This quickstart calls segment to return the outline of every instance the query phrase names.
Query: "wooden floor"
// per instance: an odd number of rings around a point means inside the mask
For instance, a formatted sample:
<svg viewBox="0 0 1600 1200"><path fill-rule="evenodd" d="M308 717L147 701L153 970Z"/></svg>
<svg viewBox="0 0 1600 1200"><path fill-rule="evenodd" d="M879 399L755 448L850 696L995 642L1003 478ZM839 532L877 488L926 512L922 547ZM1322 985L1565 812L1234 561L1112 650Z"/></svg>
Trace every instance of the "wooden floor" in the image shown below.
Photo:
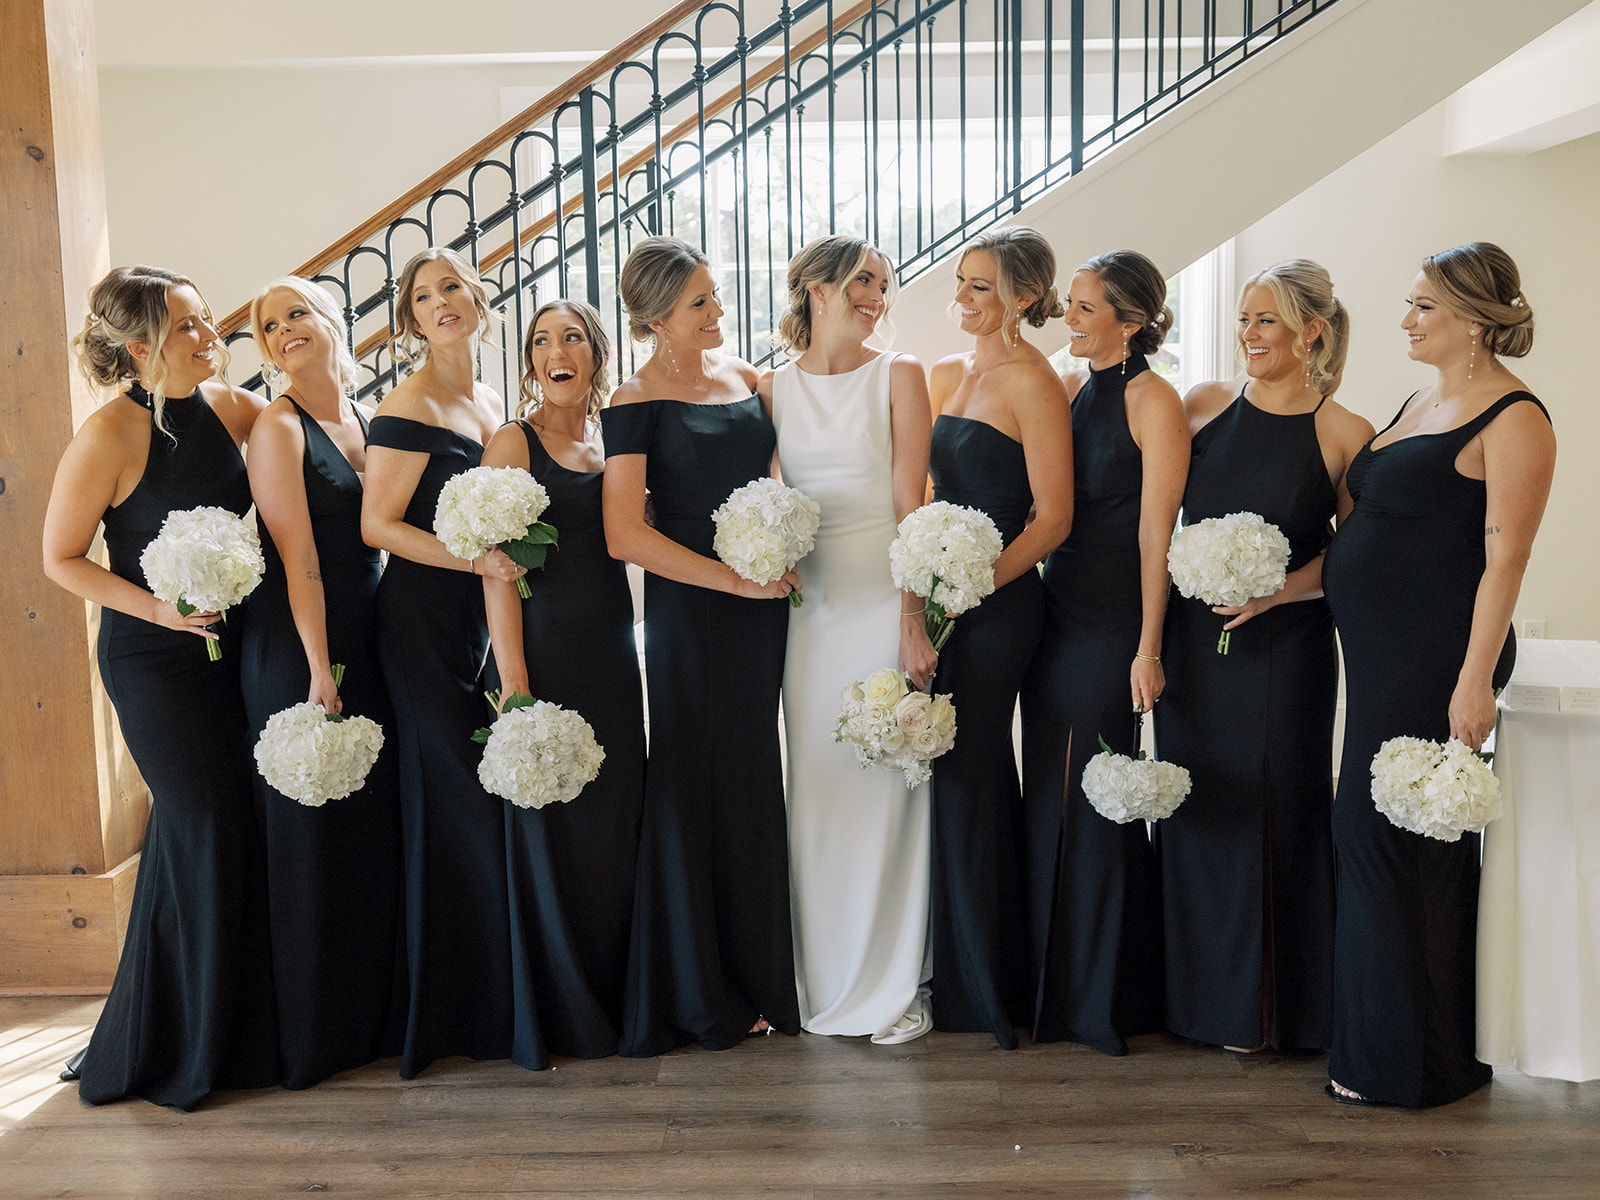
<svg viewBox="0 0 1600 1200"><path fill-rule="evenodd" d="M533 1074L507 1064L447 1060L411 1083L398 1080L393 1060L341 1076L309 1091L230 1093L187 1116L136 1100L94 1110L55 1077L62 1059L84 1042L101 1002L82 999L0 999L0 1197L238 1197L320 1192L367 1196L762 1196L788 1200L864 1200L868 1197L1153 1197L1276 1196L1519 1200L1600 1195L1600 1088L1502 1074L1487 1090L1447 1108L1419 1113L1339 1107L1324 1097L1325 1056L1240 1055L1192 1047L1163 1036L1137 1039L1131 1056L1114 1060L1073 1044L999 1050L987 1036L936 1034L902 1048L808 1036L755 1039L723 1054L686 1050L655 1060L560 1061L556 1070Z"/></svg>

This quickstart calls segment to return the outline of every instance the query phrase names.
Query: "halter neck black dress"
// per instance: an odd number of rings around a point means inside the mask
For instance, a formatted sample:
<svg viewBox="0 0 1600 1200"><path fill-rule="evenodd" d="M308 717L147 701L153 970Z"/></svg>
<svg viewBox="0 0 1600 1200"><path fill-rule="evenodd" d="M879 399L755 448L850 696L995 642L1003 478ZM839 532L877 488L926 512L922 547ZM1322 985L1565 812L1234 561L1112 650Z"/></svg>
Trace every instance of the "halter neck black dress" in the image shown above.
<svg viewBox="0 0 1600 1200"><path fill-rule="evenodd" d="M215 1089L268 1087L279 1081L278 1046L262 846L251 799L254 770L239 679L241 612L235 609L220 627L222 656L212 663L200 638L103 608L98 649L100 670L130 752L151 793L151 805L124 947L110 995L86 1051L75 1061L83 1100L98 1105L131 1095L187 1111ZM251 504L243 459L222 421L197 392L164 402L169 436L151 421L150 447L143 474L132 492L102 517L110 570L142 588L148 586L139 559L169 513L201 506L221 506L243 517ZM150 408L150 395L135 384L128 397Z"/></svg>
<svg viewBox="0 0 1600 1200"><path fill-rule="evenodd" d="M531 1069L543 1069L550 1055L591 1058L617 1053L620 1036L644 784L645 745L642 698L631 598L624 564L607 553L601 503L603 472L574 472L553 460L531 426L518 422L527 442L531 474L544 486L551 500L544 518L559 531L559 545L549 551L544 567L526 576L531 596L521 602L526 673L533 696L579 713L591 726L606 755L599 774L574 800L530 811L505 803L510 912L514 1028L513 1061Z"/></svg>
<svg viewBox="0 0 1600 1200"><path fill-rule="evenodd" d="M1032 1008L1026 977L1028 958L1022 860L1022 804L1011 731L1017 699L1045 619L1043 589L1038 572L1030 568L959 617L939 661L933 690L952 695L959 723L955 744L932 764L931 942L933 958L932 1003L935 1028L963 1032L991 1032L1004 1049L1017 1047L1016 1028L1031 1025ZM1023 531L1033 501L1023 445L985 422L942 413L933 426L930 465L935 499L980 509L992 518L1006 545Z"/></svg>
<svg viewBox="0 0 1600 1200"><path fill-rule="evenodd" d="M1347 721L1333 822L1337 877L1331 1077L1371 1099L1414 1107L1448 1104L1489 1082L1493 1070L1476 1059L1476 926L1481 838L1470 832L1451 844L1399 829L1376 810L1370 792L1370 762L1384 741L1402 735L1442 741L1449 737L1448 707L1468 647L1477 591L1485 566L1486 483L1461 475L1453 464L1462 449L1508 407L1522 402L1543 405L1528 392L1515 390L1454 431L1407 437L1374 450L1369 443L1352 462L1346 479L1356 507L1333 540L1323 570L1324 585L1339 631L1347 678ZM1492 683L1502 687L1514 666L1515 644L1509 629Z"/></svg>
<svg viewBox="0 0 1600 1200"><path fill-rule="evenodd" d="M659 1055L688 1040L720 1050L739 1043L761 1016L779 1033L799 1033L791 928L786 817L777 722L790 606L783 600L754 600L645 574L645 651L650 735L621 1054L638 1057ZM644 454L657 531L704 556L713 557L714 512L735 488L769 473L777 436L758 396L715 405L657 399L605 409L602 414L606 454Z"/></svg>
<svg viewBox="0 0 1600 1200"><path fill-rule="evenodd" d="M1189 769L1194 787L1182 806L1155 829L1165 909L1167 1024L1178 1035L1216 1046L1325 1049L1329 1036L1333 906L1331 821L1333 727L1338 679L1331 616L1321 597L1275 606L1232 631L1226 655L1216 650L1225 618L1201 600L1184 598L1172 589L1162 649L1168 687L1154 715L1160 756ZM1184 525L1247 510L1279 528L1289 540L1291 572L1314 560L1329 545L1337 500L1316 432L1316 411L1289 415L1265 412L1243 394L1194 435L1182 517Z"/></svg>
<svg viewBox="0 0 1600 1200"><path fill-rule="evenodd" d="M1118 824L1096 813L1082 792L1082 773L1102 737L1114 752L1132 756L1137 750L1129 677L1143 622L1139 542L1143 457L1127 426L1126 385L1149 368L1144 356L1133 354L1122 364L1092 372L1072 401L1074 500L1072 533L1043 566L1047 621L1023 694L1023 791L1027 823L1027 882L1034 1041L1079 1041L1110 1055L1127 1053L1126 1037L1162 1029L1160 897L1155 861L1145 822Z"/></svg>
<svg viewBox="0 0 1600 1200"><path fill-rule="evenodd" d="M393 719L378 659L374 614L381 569L380 551L364 545L360 529L362 480L321 425L295 404L305 440L302 474L321 576L329 661L347 668L339 690L345 716L367 716L382 725L386 743L360 791L317 807L304 806L278 792L255 773L255 801L265 840L283 1079L286 1088L305 1088L341 1070L399 1053L406 1002L404 946L400 936L401 871L397 755L393 741ZM310 671L291 609L285 565L264 523L258 522L267 571L251 598L242 647L242 678L252 744L273 714L307 699Z"/></svg>
<svg viewBox="0 0 1600 1200"><path fill-rule="evenodd" d="M512 1043L511 966L503 801L485 792L476 776L482 750L470 737L493 717L482 693L494 683L485 673L488 638L481 579L472 573L420 564L391 553L377 591L378 651L394 712L393 737L399 759L409 1010L400 1070L410 1079L437 1059L455 1054L485 1060L509 1057ZM370 424L367 444L429 456L405 513L405 522L431 534L439 495L448 479L480 463L482 446L462 433L405 418L379 415Z"/></svg>

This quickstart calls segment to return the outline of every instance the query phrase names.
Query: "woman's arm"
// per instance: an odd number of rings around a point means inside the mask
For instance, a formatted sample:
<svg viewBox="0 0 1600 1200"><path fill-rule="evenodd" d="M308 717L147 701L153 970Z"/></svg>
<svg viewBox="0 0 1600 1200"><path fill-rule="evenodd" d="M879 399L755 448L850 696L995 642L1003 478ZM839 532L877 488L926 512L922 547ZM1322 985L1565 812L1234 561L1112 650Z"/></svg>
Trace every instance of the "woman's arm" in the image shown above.
<svg viewBox="0 0 1600 1200"><path fill-rule="evenodd" d="M483 582L488 628L496 666L500 677L502 699L514 694L531 695L526 664L522 606L515 582L487 576ZM484 450L481 465L530 469L527 441L519 424L512 423L503 426L492 436Z"/></svg>
<svg viewBox="0 0 1600 1200"><path fill-rule="evenodd" d="M1532 403L1518 403L1508 408L1481 433L1487 496L1484 533L1486 565L1476 593L1468 648L1448 710L1451 736L1477 750L1495 726L1496 713L1491 680L1510 623L1521 582L1548 497L1556 456L1556 439L1547 417Z"/></svg>
<svg viewBox="0 0 1600 1200"><path fill-rule="evenodd" d="M1071 528L1073 497L1073 464L1069 405L1063 383L1047 365L1030 371L1011 398L1021 436L1030 487L1034 498L1034 519L1003 551L993 568L997 590L1032 568L1065 539Z"/></svg>
<svg viewBox="0 0 1600 1200"><path fill-rule="evenodd" d="M1167 554L1183 497L1190 457L1190 434L1183 404L1168 383L1145 371L1127 387L1126 406L1130 431L1141 452L1142 476L1138 538L1140 565L1142 621L1137 654L1130 667L1130 688L1133 707L1148 713L1165 688L1165 676L1160 660L1165 613L1170 589Z"/></svg>
<svg viewBox="0 0 1600 1200"><path fill-rule="evenodd" d="M333 678L327 641L325 596L304 482L305 436L295 409L281 400L255 421L247 467L252 495L258 513L283 562L291 612L311 673L307 700L332 714L343 710Z"/></svg>
<svg viewBox="0 0 1600 1200"><path fill-rule="evenodd" d="M420 564L515 581L522 570L497 547L470 561L453 556L434 534L407 523L403 517L428 462L429 454L380 446L368 446L360 530L366 544Z"/></svg>
<svg viewBox="0 0 1600 1200"><path fill-rule="evenodd" d="M928 463L931 440L931 399L921 363L909 355L898 355L890 365L890 401L893 493L897 523L923 504L928 487ZM918 688L926 687L936 667L938 657L926 633L925 600L911 592L902 592L898 666Z"/></svg>

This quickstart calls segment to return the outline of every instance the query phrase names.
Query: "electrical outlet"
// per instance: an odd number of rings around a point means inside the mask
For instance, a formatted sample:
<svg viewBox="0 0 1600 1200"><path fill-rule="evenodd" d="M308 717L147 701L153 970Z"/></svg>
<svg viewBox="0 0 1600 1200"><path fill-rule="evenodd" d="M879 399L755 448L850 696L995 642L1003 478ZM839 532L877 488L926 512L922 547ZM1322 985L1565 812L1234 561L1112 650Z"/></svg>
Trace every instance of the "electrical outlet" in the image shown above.
<svg viewBox="0 0 1600 1200"><path fill-rule="evenodd" d="M1520 624L1518 635L1525 639L1544 639L1546 635L1546 619L1525 618Z"/></svg>

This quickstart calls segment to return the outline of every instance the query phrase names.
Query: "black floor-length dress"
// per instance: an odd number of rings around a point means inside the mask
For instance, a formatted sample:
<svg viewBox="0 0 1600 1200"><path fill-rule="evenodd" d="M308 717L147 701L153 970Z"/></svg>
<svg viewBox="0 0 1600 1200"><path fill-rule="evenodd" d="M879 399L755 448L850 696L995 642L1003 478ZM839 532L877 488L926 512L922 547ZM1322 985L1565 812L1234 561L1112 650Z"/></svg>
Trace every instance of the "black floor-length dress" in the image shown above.
<svg viewBox="0 0 1600 1200"><path fill-rule="evenodd" d="M1012 732L1017 698L1040 635L1044 614L1043 589L1038 572L1030 568L958 618L940 657L933 690L953 695L958 730L951 750L933 761L931 895L932 1003L935 1028L963 1032L991 1032L1003 1048L1016 1048L1016 1028L1030 1026L1032 1009L1027 992L1028 953L1022 865L1022 805ZM985 422L942 413L934 424L930 460L935 499L985 511L1007 544L1023 531L1032 502L1023 445Z"/></svg>
<svg viewBox="0 0 1600 1200"><path fill-rule="evenodd" d="M409 998L401 1076L410 1079L438 1058L456 1054L481 1059L509 1058L512 1040L510 931L506 875L503 801L486 793L476 777L482 750L470 736L493 718L483 696L488 639L481 579L474 574L416 563L391 553L376 595L379 655L394 712L393 742L398 750ZM430 534L440 492L450 478L479 464L483 447L462 433L405 418L379 415L369 424L368 445L429 455L403 519Z"/></svg>
<svg viewBox="0 0 1600 1200"><path fill-rule="evenodd" d="M1200 599L1185 599L1172 589L1163 644L1166 692L1154 711L1159 754L1190 771L1193 791L1176 812L1154 828L1164 903L1167 1026L1178 1035L1217 1045L1319 1050L1328 1046L1333 929L1332 744L1338 673L1331 616L1321 597L1275 606L1232 631L1226 655L1216 650L1225 618ZM1317 438L1315 412L1287 415L1264 412L1242 395L1194 435L1182 522L1254 511L1289 539L1291 572L1312 561L1329 545L1337 497Z"/></svg>
<svg viewBox="0 0 1600 1200"><path fill-rule="evenodd" d="M305 439L302 472L321 578L330 662L346 667L339 691L345 717L366 716L382 725L386 743L360 791L317 807L305 806L279 793L255 773L256 807L265 840L275 979L284 1086L303 1089L339 1071L399 1052L405 1010L404 951L400 934L401 860L397 761L391 711L378 660L374 610L381 569L380 551L366 546L360 533L361 479L320 424L295 405ZM242 645L242 680L252 744L273 714L306 700L311 676L291 607L284 562L263 523L260 533L268 570L250 602Z"/></svg>
<svg viewBox="0 0 1600 1200"><path fill-rule="evenodd" d="M202 639L106 608L101 611L98 663L128 748L150 791L151 805L124 947L110 994L86 1052L74 1059L83 1099L96 1105L132 1095L188 1111L213 1090L273 1086L280 1079L263 853L251 797L253 765L239 680L241 612L237 607L221 625L221 659L211 662ZM111 572L146 588L140 556L170 513L200 506L224 507L242 516L251 506L244 464L227 428L199 394L165 400L166 433L152 423L147 463L136 488L102 518ZM128 397L150 408L150 394L134 384Z"/></svg>
<svg viewBox="0 0 1600 1200"><path fill-rule="evenodd" d="M1338 792L1333 809L1337 889L1330 1075L1342 1085L1372 1099L1418 1108L1449 1103L1488 1083L1493 1070L1475 1058L1476 937L1481 836L1468 833L1452 844L1399 829L1378 812L1371 797L1370 762L1384 741L1402 735L1442 741L1449 737L1448 708L1469 643L1477 590L1485 567L1486 484L1460 474L1454 466L1458 453L1508 406L1538 399L1516 390L1459 428L1433 435L1415 435L1357 454L1346 477L1356 508L1334 538L1324 565L1324 585L1340 635L1346 673L1347 715ZM1515 647L1509 628L1493 682L1502 687L1514 665Z"/></svg>
<svg viewBox="0 0 1600 1200"><path fill-rule="evenodd" d="M1162 1029L1160 896L1155 860L1145 822L1116 823L1096 813L1082 792L1082 773L1102 737L1114 752L1132 756L1137 750L1129 680L1143 621L1139 537L1143 460L1127 423L1125 386L1149 367L1142 356L1133 355L1123 364L1092 372L1073 400L1074 509L1072 533L1045 562L1046 623L1023 693L1023 791L1027 825L1026 853L1034 1041L1077 1040L1112 1056L1127 1053L1126 1037Z"/></svg>
<svg viewBox="0 0 1600 1200"><path fill-rule="evenodd" d="M505 803L510 912L514 1026L513 1061L531 1069L543 1069L550 1054L590 1058L617 1053L620 1036L644 782L645 739L632 600L623 563L608 555L600 503L603 472L575 472L554 461L526 421L520 424L528 445L530 472L546 489L551 501L542 519L556 526L560 543L549 551L544 567L526 576L531 596L520 604L526 669L532 696L579 713L591 726L606 755L599 774L574 800L530 811Z"/></svg>
<svg viewBox="0 0 1600 1200"><path fill-rule="evenodd" d="M717 1050L737 1044L761 1016L781 1033L800 1031L792 945L786 823L777 721L789 609L787 601L747 599L646 574L645 651L650 737L621 1052L630 1056L655 1056L689 1040ZM714 558L712 513L736 487L768 474L777 436L758 396L719 405L656 399L607 409L602 415L607 455L645 454L655 530L699 553Z"/></svg>

